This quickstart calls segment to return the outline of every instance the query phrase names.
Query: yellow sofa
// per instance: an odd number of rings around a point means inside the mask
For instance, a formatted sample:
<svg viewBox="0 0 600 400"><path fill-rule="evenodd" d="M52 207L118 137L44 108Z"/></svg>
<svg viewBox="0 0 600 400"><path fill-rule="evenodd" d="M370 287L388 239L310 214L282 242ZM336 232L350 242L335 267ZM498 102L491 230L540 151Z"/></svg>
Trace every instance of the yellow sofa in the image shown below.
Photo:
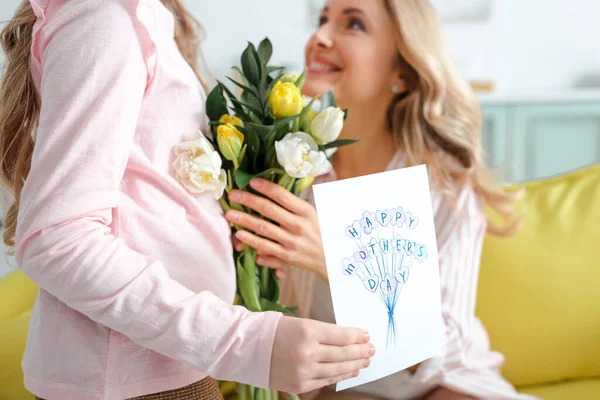
<svg viewBox="0 0 600 400"><path fill-rule="evenodd" d="M503 371L506 377L522 391L550 400L575 400L600 399L600 164L586 169L555 178L526 184L527 194L524 200L526 223L523 231L510 239L485 238L479 286L477 313L488 329L493 348L506 355L506 363ZM0 280L0 400L33 399L23 388L20 360L24 348L29 316L37 291L36 286L18 271ZM231 394L233 388L229 382L223 389Z"/></svg>
<svg viewBox="0 0 600 400"><path fill-rule="evenodd" d="M19 272L14 272L0 280L0 400L15 400L34 399L31 395L23 389L23 378L21 368L21 358L25 347L26 337L31 312L38 290L37 286L23 274Z"/></svg>
<svg viewBox="0 0 600 400"><path fill-rule="evenodd" d="M493 348L503 353L507 359L502 373L523 391L549 400L600 399L600 164L555 178L526 183L527 193L523 203L526 218L524 229L517 235L508 239L486 238L484 245L478 291L477 313L488 330Z"/></svg>

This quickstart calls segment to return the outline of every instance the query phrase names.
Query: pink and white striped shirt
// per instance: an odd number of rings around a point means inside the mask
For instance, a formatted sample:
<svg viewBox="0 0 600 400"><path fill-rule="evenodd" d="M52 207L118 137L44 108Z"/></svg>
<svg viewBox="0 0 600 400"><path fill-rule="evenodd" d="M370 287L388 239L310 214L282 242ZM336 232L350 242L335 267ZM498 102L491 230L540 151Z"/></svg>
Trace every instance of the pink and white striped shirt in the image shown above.
<svg viewBox="0 0 600 400"><path fill-rule="evenodd" d="M480 199L469 186L461 190L454 205L430 182L439 257L442 305L442 311L446 329L446 342L443 354L421 363L414 375L407 370L350 390L386 399L403 400L420 398L440 385L451 390L483 399L503 399L528 400L534 397L517 393L511 384L504 379L500 372L504 356L490 350L490 343L484 327L475 314L475 307L481 251L487 226L487 221ZM314 274L302 270L292 269L282 285L282 304L299 305L300 315L335 324L333 308L328 285ZM386 170L403 168L405 164L403 155L399 152L394 156ZM335 171L319 179L316 184L336 180ZM309 190L308 198L312 201L312 194Z"/></svg>
<svg viewBox="0 0 600 400"><path fill-rule="evenodd" d="M157 0L29 0L38 18L33 30L32 71L41 100L41 112L30 173L22 193L18 223L16 257L18 266L41 287L33 312L23 363L26 389L45 399L119 400L182 387L207 377L240 381L262 387L269 385L270 361L279 313L250 313L246 309L232 306L235 292L235 276L229 227L211 193L192 196L173 177L174 146L197 137L195 131L207 123L204 108L205 95L199 81L179 52L174 37L174 16Z"/></svg>

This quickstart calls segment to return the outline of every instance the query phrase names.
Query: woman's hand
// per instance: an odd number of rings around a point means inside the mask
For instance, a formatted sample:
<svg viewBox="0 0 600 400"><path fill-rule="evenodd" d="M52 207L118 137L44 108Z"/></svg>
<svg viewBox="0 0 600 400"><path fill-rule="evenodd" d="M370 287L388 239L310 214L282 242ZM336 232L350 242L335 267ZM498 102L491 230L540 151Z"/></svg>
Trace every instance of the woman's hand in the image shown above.
<svg viewBox="0 0 600 400"><path fill-rule="evenodd" d="M288 265L308 270L315 273L327 282L327 272L316 210L311 205L279 186L266 180L255 178L250 183L251 187L268 198L264 198L247 192L237 191L232 191L229 196L230 201L243 205L276 222L278 225L251 215L233 210L226 212L226 218L230 221L251 231L238 231L235 235L236 239L257 250L257 263L271 268L280 269Z"/></svg>

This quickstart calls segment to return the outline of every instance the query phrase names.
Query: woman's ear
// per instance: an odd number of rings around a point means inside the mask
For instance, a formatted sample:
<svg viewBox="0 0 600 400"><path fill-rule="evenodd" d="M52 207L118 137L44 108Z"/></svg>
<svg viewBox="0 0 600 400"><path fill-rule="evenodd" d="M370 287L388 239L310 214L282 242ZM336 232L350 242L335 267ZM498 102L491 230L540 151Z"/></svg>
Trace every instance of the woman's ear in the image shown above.
<svg viewBox="0 0 600 400"><path fill-rule="evenodd" d="M391 90L394 95L399 95L403 94L409 90L409 87L405 78L401 76L398 76L398 77L394 79L391 86Z"/></svg>

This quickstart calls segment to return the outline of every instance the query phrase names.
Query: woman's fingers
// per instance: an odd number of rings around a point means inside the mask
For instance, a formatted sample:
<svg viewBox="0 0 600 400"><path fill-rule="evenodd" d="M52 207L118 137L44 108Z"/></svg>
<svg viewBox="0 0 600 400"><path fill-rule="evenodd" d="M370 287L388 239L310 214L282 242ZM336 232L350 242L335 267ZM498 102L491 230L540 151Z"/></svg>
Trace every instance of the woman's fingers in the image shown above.
<svg viewBox="0 0 600 400"><path fill-rule="evenodd" d="M243 243L233 235L232 238L232 242L233 246L236 251L241 252L243 249Z"/></svg>
<svg viewBox="0 0 600 400"><path fill-rule="evenodd" d="M264 256L269 256L277 258L283 261L287 264L291 262L293 257L288 250L287 250L279 244L267 239L259 237L258 236L246 231L238 231L235 235L237 239L256 250L260 254Z"/></svg>
<svg viewBox="0 0 600 400"><path fill-rule="evenodd" d="M247 207L268 218L279 223L279 224L292 229L296 228L298 224L296 216L272 201L268 199L243 191L235 190L230 193L229 198L232 201Z"/></svg>
<svg viewBox="0 0 600 400"><path fill-rule="evenodd" d="M244 213L233 210L231 210L226 213L226 217L229 221L234 223L256 233L257 234L263 237L271 239L283 245L289 249L294 249L296 240L293 236L278 226L266 220Z"/></svg>
<svg viewBox="0 0 600 400"><path fill-rule="evenodd" d="M310 215L311 207L307 202L294 195L282 187L264 179L256 178L249 183L251 187L269 198L294 214L306 216Z"/></svg>
<svg viewBox="0 0 600 400"><path fill-rule="evenodd" d="M258 255L256 262L260 265L275 269L281 270L287 267L287 264L282 260L278 258L270 256L264 255Z"/></svg>
<svg viewBox="0 0 600 400"><path fill-rule="evenodd" d="M279 268L275 269L275 274L278 279L285 279L287 276L287 267L282 267L284 268ZM273 268L272 266L271 268Z"/></svg>

